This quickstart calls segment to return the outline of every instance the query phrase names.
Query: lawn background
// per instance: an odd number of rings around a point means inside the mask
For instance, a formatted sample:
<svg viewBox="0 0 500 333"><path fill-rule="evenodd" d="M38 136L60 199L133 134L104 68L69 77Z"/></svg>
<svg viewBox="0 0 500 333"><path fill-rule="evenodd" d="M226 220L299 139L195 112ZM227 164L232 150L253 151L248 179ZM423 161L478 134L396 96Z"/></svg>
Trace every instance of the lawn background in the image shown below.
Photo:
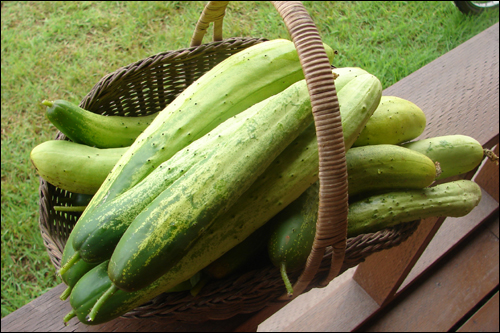
<svg viewBox="0 0 500 333"><path fill-rule="evenodd" d="M56 275L42 241L38 225L38 192L39 180L29 160L29 153L38 144L54 138L57 131L44 116L45 108L39 104L43 99L63 99L77 104L101 77L121 67L156 53L187 47L196 22L205 2L168 1L164 2L45 2L24 2L6 1L2 3L1 20L2 35L1 52L1 174L2 318L62 282ZM334 62L337 67L354 66L362 67L378 77L386 88L499 21L498 8L473 17L461 14L451 1L433 2L326 2L303 2L316 24L324 41L339 52ZM290 39L282 20L270 3L254 1L229 3L224 23L224 37L243 36Z"/></svg>

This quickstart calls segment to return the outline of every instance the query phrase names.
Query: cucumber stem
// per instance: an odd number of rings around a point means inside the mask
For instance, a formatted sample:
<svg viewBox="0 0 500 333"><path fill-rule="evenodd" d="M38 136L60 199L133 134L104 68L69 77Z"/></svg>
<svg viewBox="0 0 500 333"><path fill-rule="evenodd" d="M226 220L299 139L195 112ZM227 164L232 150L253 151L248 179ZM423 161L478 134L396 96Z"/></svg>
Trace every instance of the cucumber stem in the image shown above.
<svg viewBox="0 0 500 333"><path fill-rule="evenodd" d="M485 148L483 150L485 156L487 156L489 160L496 163L496 165L499 165L499 158L492 150Z"/></svg>
<svg viewBox="0 0 500 333"><path fill-rule="evenodd" d="M53 207L55 211L66 212L83 212L86 208L88 206L55 206Z"/></svg>
<svg viewBox="0 0 500 333"><path fill-rule="evenodd" d="M71 293L72 289L72 287L67 287L69 288L66 288L64 292L61 294L59 298L63 301L67 299Z"/></svg>
<svg viewBox="0 0 500 333"><path fill-rule="evenodd" d="M106 301L108 299L117 291L120 289L117 286L113 284L97 301L92 308L88 316L87 317L87 321L94 321L95 317L97 314L99 310Z"/></svg>
<svg viewBox="0 0 500 333"><path fill-rule="evenodd" d="M79 259L80 261L80 254L77 250L75 253L65 265L63 265L59 271L59 273L61 276L67 272Z"/></svg>
<svg viewBox="0 0 500 333"><path fill-rule="evenodd" d="M74 317L76 316L76 312L73 310L71 310L63 319L65 327L66 326L68 321Z"/></svg>
<svg viewBox="0 0 500 333"><path fill-rule="evenodd" d="M46 106L51 107L55 104L54 103L53 101L43 100L41 103L41 104Z"/></svg>
<svg viewBox="0 0 500 333"><path fill-rule="evenodd" d="M293 295L293 288L286 272L286 263L284 262L282 262L280 268L281 275L283 280L284 281L288 296L288 297L292 297Z"/></svg>

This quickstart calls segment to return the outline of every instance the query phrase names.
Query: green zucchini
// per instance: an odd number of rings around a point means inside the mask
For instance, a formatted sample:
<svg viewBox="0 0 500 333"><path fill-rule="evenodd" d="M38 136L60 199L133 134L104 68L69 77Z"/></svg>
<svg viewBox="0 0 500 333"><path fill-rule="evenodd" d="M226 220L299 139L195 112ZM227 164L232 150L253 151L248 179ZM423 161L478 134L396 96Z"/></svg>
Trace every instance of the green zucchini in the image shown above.
<svg viewBox="0 0 500 333"><path fill-rule="evenodd" d="M59 100L51 101L45 100L41 103L47 107L46 116L56 128L74 142L98 148L113 148L126 147L130 146L141 133L150 125L157 115L157 113L151 115L135 117L113 116L106 116L97 114L81 108L74 104L64 100Z"/></svg>
<svg viewBox="0 0 500 333"><path fill-rule="evenodd" d="M393 96L382 96L379 106L375 111L363 130L360 134L353 146L358 146L382 144L398 144L415 139L424 132L426 124L426 118L424 112L415 104L405 99Z"/></svg>
<svg viewBox="0 0 500 333"><path fill-rule="evenodd" d="M439 163L441 173L435 178L438 180L462 174L470 171L477 167L481 162L483 158L483 148L478 141L471 137L463 135L447 135L420 140L402 144L403 147L419 152L426 155L432 160Z"/></svg>
<svg viewBox="0 0 500 333"><path fill-rule="evenodd" d="M155 118L153 122L138 138L117 164L85 210L74 229L86 228L87 221L92 215L95 207L112 200L137 184L162 163L167 160L184 147L207 133L225 120L279 92L303 78L303 73L294 44L286 40L275 40L258 44L227 58L197 80L181 94ZM325 45L325 49L331 61L333 50ZM69 267L64 262L63 267Z"/></svg>
<svg viewBox="0 0 500 333"><path fill-rule="evenodd" d="M108 290L112 285L111 280L106 280L106 287L99 291L80 287L76 285L73 291L78 301L70 302L80 321L92 325L102 323L120 316L192 276L245 239L290 203L296 199L312 184L318 180L318 147L315 132L315 128L312 124L285 149L229 210L217 218L179 262L160 278L147 287L138 291L129 293L119 290L106 299L99 306L92 321L86 321L92 307L87 305L96 301L88 299L100 291L101 297L104 289ZM382 90L381 82L372 75L363 75L350 82L338 92L338 99L342 106L340 110L343 125L346 129L344 133L344 142L350 142L357 137L366 122L379 103ZM97 273L90 271L81 278L87 280L86 285L90 286ZM345 126L346 119L359 125Z"/></svg>
<svg viewBox="0 0 500 333"><path fill-rule="evenodd" d="M436 167L434 162L426 156L418 152L395 145L383 144L351 148L346 154L346 160L348 176L348 192L350 197L363 193L375 191L381 191L389 189L417 189L429 186L433 183L436 177Z"/></svg>
<svg viewBox="0 0 500 333"><path fill-rule="evenodd" d="M193 243L213 221L216 217L229 208L279 154L313 121L310 100L305 79L291 86L262 105L258 104L241 114L246 120L234 130L232 135L220 138L218 149L197 164L158 196L136 217L122 236L111 257L108 272L109 277L117 287L126 291L134 291L144 288L165 273L183 256Z"/></svg>
<svg viewBox="0 0 500 333"><path fill-rule="evenodd" d="M61 140L49 140L38 145L31 151L30 156L32 162L39 175L48 182L59 188L72 192L92 195L95 194L104 181L115 164L124 154L128 148L120 148L100 149L69 141Z"/></svg>

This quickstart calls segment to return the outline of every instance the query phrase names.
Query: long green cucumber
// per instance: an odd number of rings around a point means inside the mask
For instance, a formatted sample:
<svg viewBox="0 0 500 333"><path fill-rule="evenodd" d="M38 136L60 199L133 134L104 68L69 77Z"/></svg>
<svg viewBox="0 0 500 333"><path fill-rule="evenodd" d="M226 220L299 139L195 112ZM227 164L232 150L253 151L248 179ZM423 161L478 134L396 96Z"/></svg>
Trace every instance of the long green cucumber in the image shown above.
<svg viewBox="0 0 500 333"><path fill-rule="evenodd" d="M202 141L194 141L184 154L177 154L167 163L171 166L159 167L141 182L128 191L114 199L96 208L94 214L89 215L85 228L77 229L72 233L73 249L66 250L73 255L65 255L63 262L67 264L61 269L61 274L66 274L66 270L71 269L71 265L80 258L90 263L96 263L110 258L112 251L131 222L140 211L159 194L159 192L188 170L189 166L206 157L209 148L214 145L206 138ZM356 69L334 69L340 73L349 72L336 85L339 91L351 80L360 73L365 71ZM242 121L231 119L218 127L219 133L213 133L212 141L220 135L232 135L227 131L233 128L231 122ZM368 76L364 80L373 86L372 94L377 94L377 80L372 76ZM350 88L351 93L364 88L358 84ZM79 277L82 272L78 266L77 271ZM364 89L371 89L367 84Z"/></svg>
<svg viewBox="0 0 500 333"><path fill-rule="evenodd" d="M434 181L436 177L436 167L434 162L429 158L421 153L395 145L385 144L371 145L351 148L346 154L346 160L348 176L348 192L350 197L363 193L374 191L381 191L389 189L414 189L423 188L431 185Z"/></svg>
<svg viewBox="0 0 500 333"><path fill-rule="evenodd" d="M349 205L348 237L365 233L374 232L398 224L431 217L459 217L467 215L481 201L481 189L475 182L467 180L457 180L418 190L395 191L370 197L353 203Z"/></svg>
<svg viewBox="0 0 500 333"><path fill-rule="evenodd" d="M393 96L382 96L380 103L353 146L373 145L378 144L398 144L415 139L424 131L426 124L426 118L424 112L415 104L405 99Z"/></svg>
<svg viewBox="0 0 500 333"><path fill-rule="evenodd" d="M162 164L133 188L114 199L96 208L95 213L88 219L86 227L74 231L73 248L78 251L81 258L88 262L101 262L110 258L113 251L126 230L141 211L164 191L181 177L187 175L192 168L196 169L218 150L223 138L235 135L236 130L244 124L246 117L251 117L268 101L265 100L239 115L232 117L217 127L205 136L181 150L170 159Z"/></svg>
<svg viewBox="0 0 500 333"><path fill-rule="evenodd" d="M283 90L292 84L304 78L301 66L293 43L287 40L273 40L250 47L224 60L192 84L163 110L152 123L137 139L120 161L120 167L115 168L103 187L91 203L91 206L98 204L101 200L110 200L135 185L164 161L168 159L181 149L207 133L225 120L237 114L251 106ZM325 45L328 56L333 59L333 50Z"/></svg>
<svg viewBox="0 0 500 333"><path fill-rule="evenodd" d="M435 216L441 216L458 217L467 215L479 202L481 198L481 191L478 185L471 181L462 180L442 184L428 188L403 191L393 191L368 197L362 200L351 203L349 207L347 237L354 237L362 234L375 232L398 224ZM270 259L275 266L280 268L285 285L289 294L293 294L293 289L288 280L287 273L304 267L313 244L317 219L319 182L313 185L300 197L268 222L274 224L268 243L268 252Z"/></svg>
<svg viewBox="0 0 500 333"><path fill-rule="evenodd" d="M78 304L77 308L64 317L64 322L67 322L76 315L86 310L90 309L106 290L108 286L109 279L107 275L107 268L109 261L105 261L89 269L89 274L93 279L82 279L77 282L77 289L89 290L87 294L79 293L71 293L70 300L70 304ZM193 286L189 278L175 286L165 291L166 293L179 292L190 290ZM85 320L79 319L83 322L86 323Z"/></svg>
<svg viewBox="0 0 500 333"><path fill-rule="evenodd" d="M97 114L81 108L74 104L64 100L59 100L51 101L45 100L41 103L47 107L46 116L56 128L68 137L73 142L99 148L110 148L127 147L131 145L135 140L154 120L158 113L146 116L133 117L115 116L106 116Z"/></svg>
<svg viewBox="0 0 500 333"><path fill-rule="evenodd" d="M92 289L75 287L73 292L79 301L70 302L80 321L92 325L102 323L120 316L183 281L202 269L241 242L299 196L312 184L318 180L318 149L314 126L310 125L297 139L293 141L227 212L218 217L182 259L162 277L144 289L129 293L119 290L106 299L94 312L95 316L91 321L86 320L93 307L86 297L95 293ZM379 103L382 90L380 82L373 75L357 77L337 93L342 106L340 110L343 126L348 130L344 132L344 142L349 142L356 138L366 122ZM91 287L91 282L97 273L90 271L83 277ZM358 126L346 126L345 119L356 122ZM113 285L108 278L105 290L107 290ZM351 113L358 114L355 118ZM365 100L364 104L358 101ZM372 84L364 82L369 80Z"/></svg>
<svg viewBox="0 0 500 333"><path fill-rule="evenodd" d="M436 167L432 160L420 153L394 145L371 145L352 148L346 152L346 161L348 177L348 193L350 197L375 191L406 189L421 189L432 184L436 175ZM319 183L315 183L297 199L272 219L269 223L274 224L268 244L268 251L273 264L280 269L289 294L293 292L285 273L303 268L311 249L315 234L318 206L318 199Z"/></svg>
<svg viewBox="0 0 500 333"><path fill-rule="evenodd" d="M115 198L137 184L162 163L172 157L176 152L207 133L225 120L237 114L251 106L283 90L287 87L303 78L303 73L294 44L286 40L274 40L253 46L230 57L220 63L192 84L163 110L159 114L152 123L136 140L116 165L89 205L76 225L75 230L85 226L88 216L92 214L95 207ZM325 49L331 61L333 55L333 50L325 44Z"/></svg>
<svg viewBox="0 0 500 333"><path fill-rule="evenodd" d="M246 117L246 111L242 114L246 119L235 131L233 135L220 138L218 149L201 161L196 167L189 170L148 205L134 220L121 238L112 255L108 269L108 275L116 286L126 291L134 291L144 288L169 270L186 252L216 217L229 208L266 168L313 120L309 95L306 83L303 79L272 98L258 109L252 116Z"/></svg>
<svg viewBox="0 0 500 333"><path fill-rule="evenodd" d="M61 140L49 140L38 145L31 151L30 156L32 162L40 176L45 180L57 187L72 192L86 194L95 194L108 175L110 171L118 160L122 157L128 148L120 148L100 149L69 141Z"/></svg>
<svg viewBox="0 0 500 333"><path fill-rule="evenodd" d="M435 178L438 180L462 174L472 170L480 164L483 158L483 148L478 141L471 137L463 135L447 135L420 140L402 144L403 147L419 152L426 155L432 160L439 163L441 171L440 175Z"/></svg>

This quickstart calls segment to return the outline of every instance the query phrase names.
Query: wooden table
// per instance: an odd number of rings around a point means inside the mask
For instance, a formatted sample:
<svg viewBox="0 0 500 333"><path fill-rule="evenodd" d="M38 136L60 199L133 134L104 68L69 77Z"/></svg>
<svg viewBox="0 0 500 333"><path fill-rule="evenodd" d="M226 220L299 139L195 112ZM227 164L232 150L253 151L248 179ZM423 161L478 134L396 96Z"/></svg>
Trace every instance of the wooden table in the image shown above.
<svg viewBox="0 0 500 333"><path fill-rule="evenodd" d="M196 325L185 324L165 325L160 319L137 320L120 318L99 326L87 326L73 319L65 327L61 319L71 308L68 301L62 302L58 297L66 286L60 285L2 319L2 331L91 331L96 332L119 331L256 331L316 331L391 330L395 331L467 329L478 330L477 322L491 323L491 313L495 313L498 329L498 293L494 293L498 286L498 166L487 162L475 176L473 171L464 177L475 180L483 189L483 198L478 207L466 217L455 219L425 219L411 238L398 247L374 254L363 263L339 276L325 288L312 290L289 303L273 306L254 314L241 315L225 321L217 321ZM382 93L408 99L423 109L428 119L427 128L420 138L451 134L471 135L487 148L498 144L499 122L499 26L498 23L388 88ZM478 312L474 314L469 311L479 304Z"/></svg>

